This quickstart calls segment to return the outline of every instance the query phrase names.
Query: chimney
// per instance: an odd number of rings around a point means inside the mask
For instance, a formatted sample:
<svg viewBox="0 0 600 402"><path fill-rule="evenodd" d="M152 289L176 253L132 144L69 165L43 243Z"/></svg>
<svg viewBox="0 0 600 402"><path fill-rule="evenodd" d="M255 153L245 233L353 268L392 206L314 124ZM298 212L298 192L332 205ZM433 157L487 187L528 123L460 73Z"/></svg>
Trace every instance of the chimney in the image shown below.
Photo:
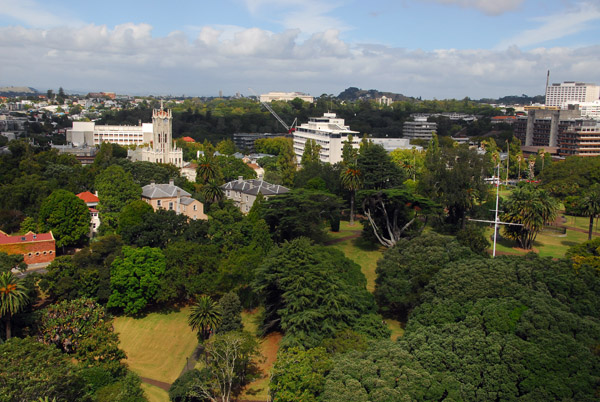
<svg viewBox="0 0 600 402"><path fill-rule="evenodd" d="M239 183L243 182L243 176L238 176L238 181Z"/></svg>
<svg viewBox="0 0 600 402"><path fill-rule="evenodd" d="M174 186L174 179L170 179L169 181L169 185Z"/></svg>
<svg viewBox="0 0 600 402"><path fill-rule="evenodd" d="M152 185L150 186L155 186L155 182L153 179L150 184Z"/></svg>

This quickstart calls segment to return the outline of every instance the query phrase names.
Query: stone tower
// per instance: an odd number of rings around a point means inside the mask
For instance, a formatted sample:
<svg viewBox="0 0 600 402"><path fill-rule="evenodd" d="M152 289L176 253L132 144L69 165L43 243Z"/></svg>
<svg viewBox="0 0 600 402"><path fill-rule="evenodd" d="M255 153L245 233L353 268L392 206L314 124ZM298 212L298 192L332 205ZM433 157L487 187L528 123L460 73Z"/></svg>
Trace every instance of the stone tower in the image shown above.
<svg viewBox="0 0 600 402"><path fill-rule="evenodd" d="M158 160L155 162L164 163L170 163L170 155L172 148L172 114L171 110L164 110L163 105L161 100L161 109L153 109L153 150Z"/></svg>

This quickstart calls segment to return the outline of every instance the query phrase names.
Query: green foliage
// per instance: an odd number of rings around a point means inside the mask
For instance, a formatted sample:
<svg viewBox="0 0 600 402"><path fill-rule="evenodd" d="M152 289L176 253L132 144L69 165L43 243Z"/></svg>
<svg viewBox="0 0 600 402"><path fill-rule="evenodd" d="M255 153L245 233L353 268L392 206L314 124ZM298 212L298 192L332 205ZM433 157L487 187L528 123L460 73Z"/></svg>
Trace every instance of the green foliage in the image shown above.
<svg viewBox="0 0 600 402"><path fill-rule="evenodd" d="M19 231L21 224L26 218L24 214L21 211L15 210L0 209L0 230L6 233L11 233ZM34 233L38 233L35 230Z"/></svg>
<svg viewBox="0 0 600 402"><path fill-rule="evenodd" d="M122 241L118 235L108 235L100 238L89 246L77 252L73 257L63 256L56 258L48 267L48 273L44 275L40 284L41 288L49 293L52 298L59 300L70 300L85 297L92 298L103 304L107 302L111 293L110 282L110 267L116 256L121 254Z"/></svg>
<svg viewBox="0 0 600 402"><path fill-rule="evenodd" d="M121 233L127 228L134 227L142 224L146 219L148 215L153 213L154 211L151 205L144 201L140 200L134 200L129 203L123 208L119 214L118 221L117 233Z"/></svg>
<svg viewBox="0 0 600 402"><path fill-rule="evenodd" d="M24 259L23 255L19 254L8 254L4 252L0 252L0 273L9 272L15 268L21 271L25 271L27 267L25 263L24 264Z"/></svg>
<svg viewBox="0 0 600 402"><path fill-rule="evenodd" d="M590 401L596 399L598 356L593 351L599 340L600 326L597 313L599 277L582 272L576 273L568 262L530 257L498 257L494 259L464 259L447 265L438 271L421 297L423 303L414 310L407 324L405 335L399 342L433 375L449 375L458 383L461 400L565 400Z"/></svg>
<svg viewBox="0 0 600 402"><path fill-rule="evenodd" d="M117 381L101 388L96 392L95 397L97 402L145 402L147 400L141 387L141 378L132 372L128 372L125 376L121 378Z"/></svg>
<svg viewBox="0 0 600 402"><path fill-rule="evenodd" d="M319 163L311 163L303 164L301 169L297 171L294 177L294 188L300 188L315 189L332 193L333 194L341 194L340 177L340 172L341 166L337 164L335 165L328 164L317 162ZM309 181L313 183L318 180L319 185L315 186L314 184L309 184ZM324 182L324 189L321 187Z"/></svg>
<svg viewBox="0 0 600 402"><path fill-rule="evenodd" d="M224 182L228 182L237 179L240 175L245 179L254 179L257 177L255 171L251 168L241 159L237 158L233 156L219 156L215 158Z"/></svg>
<svg viewBox="0 0 600 402"><path fill-rule="evenodd" d="M268 154L273 155L280 155L286 152L290 139L285 137L276 137L274 138L269 138L257 139L254 144L256 152Z"/></svg>
<svg viewBox="0 0 600 402"><path fill-rule="evenodd" d="M406 178L405 172L391 160L390 156L381 145L376 145L368 142L367 145L361 147L360 153L357 159L357 169L361 172L362 188L371 190L377 190L393 188L401 184Z"/></svg>
<svg viewBox="0 0 600 402"><path fill-rule="evenodd" d="M545 224L552 223L556 218L558 207L557 203L549 194L546 190L529 185L518 187L512 191L509 197L504 204L504 208L505 212L500 216L500 220L521 225L505 225L503 228L503 233L506 237L517 241L520 246L525 249L531 249L537 235L542 229Z"/></svg>
<svg viewBox="0 0 600 402"><path fill-rule="evenodd" d="M414 180L420 179L425 167L425 152L419 151L414 147L411 149L400 149L400 148L393 150L390 154L392 161L405 170L408 177L412 178Z"/></svg>
<svg viewBox="0 0 600 402"><path fill-rule="evenodd" d="M131 174L125 171L119 166L114 165L107 168L96 177L95 187L98 192L99 201L98 208L100 212L102 223L101 228L105 226L102 230L106 233L111 230L113 230L117 228L119 214L126 205L132 201L141 199L141 187L134 182Z"/></svg>
<svg viewBox="0 0 600 402"><path fill-rule="evenodd" d="M331 216L332 212L339 209L341 202L335 195L323 192L300 189L296 189L269 199L264 202L262 213L273 237L278 242L294 239L300 236L305 236L317 241L325 239L324 224L325 220Z"/></svg>
<svg viewBox="0 0 600 402"><path fill-rule="evenodd" d="M580 206L579 209L582 214L589 217L588 241L592 239L593 229L593 225L594 217L600 214L600 183L594 183L586 192L586 193L579 201Z"/></svg>
<svg viewBox="0 0 600 402"><path fill-rule="evenodd" d="M89 401L92 399L87 395L87 386L78 367L71 362L69 357L63 354L58 349L40 343L31 338L20 339L14 338L0 345L0 357L2 361L0 368L0 401L31 402L41 396L45 396L62 401Z"/></svg>
<svg viewBox="0 0 600 402"><path fill-rule="evenodd" d="M422 178L419 182L419 188L421 193L442 204L447 212L446 221L458 229L466 226L466 217L477 202L486 198L488 188L484 181L485 176L489 166L489 160L484 156L478 154L476 150L463 146L438 149L434 140L427 151L425 159L425 171Z"/></svg>
<svg viewBox="0 0 600 402"><path fill-rule="evenodd" d="M168 244L183 238L185 231L189 228L188 221L188 217L182 214L178 214L172 210L160 209L155 212L144 207L145 213L140 210L138 216L133 215L130 221L133 225L127 225L123 227L121 234L123 241L127 244L134 245L138 247L152 247L165 248ZM140 221L134 225L134 220Z"/></svg>
<svg viewBox="0 0 600 402"><path fill-rule="evenodd" d="M234 143L232 139L227 139L219 142L216 146L216 150L222 154L227 155L232 155L236 152L236 148Z"/></svg>
<svg viewBox="0 0 600 402"><path fill-rule="evenodd" d="M89 210L84 201L79 198L74 194L64 190L56 190L45 199L41 206L38 217L40 231L45 232L52 231L55 238L57 247L74 246L81 245L87 241L90 230L90 215Z"/></svg>
<svg viewBox="0 0 600 402"><path fill-rule="evenodd" d="M371 234L385 247L393 247L402 237L413 236L425 227L418 218L430 214L438 209L437 205L429 199L417 195L403 188L393 188L395 189L361 191L358 196L361 201L363 213L367 218L369 225L365 225L365 230L368 239Z"/></svg>
<svg viewBox="0 0 600 402"><path fill-rule="evenodd" d="M410 240L402 238L394 247L387 250L377 264L377 277L374 295L381 312L384 316L396 318L401 321L405 321L410 311L420 303L422 293L436 273L449 262L473 257L471 250L467 247L462 245L452 237L439 235L430 231Z"/></svg>
<svg viewBox="0 0 600 402"><path fill-rule="evenodd" d="M29 303L29 298L26 288L20 279L15 276L11 271L7 271L0 273L0 318L5 318L6 338L7 340L11 338L11 321L13 316L23 309Z"/></svg>
<svg viewBox="0 0 600 402"><path fill-rule="evenodd" d="M270 395L273 401L288 402L314 402L318 401L325 384L325 377L333 367L333 363L330 356L326 352L324 348L320 347L306 350L299 348L292 348L285 350L280 350L272 370L269 388Z"/></svg>
<svg viewBox="0 0 600 402"><path fill-rule="evenodd" d="M595 183L600 183L600 157L584 157L572 156L567 158L563 161L546 166L539 176L544 188L546 189L554 196L561 199L570 195L583 195L586 189Z"/></svg>
<svg viewBox="0 0 600 402"><path fill-rule="evenodd" d="M128 315L137 315L143 312L148 305L157 302L162 278L165 272L166 264L164 255L160 249L147 247L134 249L125 245L122 249L122 256L116 257L111 266L111 284L112 292L108 301L107 307L124 311Z"/></svg>
<svg viewBox="0 0 600 402"><path fill-rule="evenodd" d="M107 315L103 307L99 305L91 299L82 298L69 301L63 301L57 304L50 305L43 310L39 324L39 339L42 343L55 345L64 352L72 355L82 364L89 367L99 365L110 371L114 376L123 373L124 369L120 361L126 357L124 352L118 348L119 339L117 334L113 331L111 316Z"/></svg>
<svg viewBox="0 0 600 402"><path fill-rule="evenodd" d="M202 295L192 307L188 319L188 323L192 328L194 330L198 330L198 339L201 341L207 341L211 335L211 333L217 329L221 322L223 317L222 311L218 303L214 301L207 295Z"/></svg>
<svg viewBox="0 0 600 402"><path fill-rule="evenodd" d="M37 233L39 232L38 225L37 221L31 217L27 217L21 222L20 229L19 231L23 233L34 232L32 233Z"/></svg>
<svg viewBox="0 0 600 402"><path fill-rule="evenodd" d="M457 241L462 245L470 248L473 252L478 254L487 255L486 251L492 245L485 235L485 230L483 226L471 225L467 225L465 228L461 229L457 232L456 237Z"/></svg>
<svg viewBox="0 0 600 402"><path fill-rule="evenodd" d="M282 330L285 335L281 345L285 347L299 346L312 347L319 345L323 339L333 337L338 331L348 328L360 328L367 316L375 315L375 306L373 297L365 288L366 280L358 265L345 257L341 251L321 246L311 245L307 238L301 238L284 243L267 257L257 271L254 287L264 301L265 309L262 326L264 332ZM381 319L377 317L370 322L382 326Z"/></svg>
<svg viewBox="0 0 600 402"><path fill-rule="evenodd" d="M304 143L304 149L301 160L301 164L304 165L310 163L320 163L320 158L319 154L321 149L321 146L317 144L315 140L309 139Z"/></svg>
<svg viewBox="0 0 600 402"><path fill-rule="evenodd" d="M221 335L216 335L210 339L205 346L205 370L194 370L179 382L175 382L170 390L170 395L173 401L203 401L207 400L214 401L228 401L240 394L244 386L255 378L259 372L255 362L260 356L258 344L253 336L245 332L231 332Z"/></svg>
<svg viewBox="0 0 600 402"><path fill-rule="evenodd" d="M234 331L241 331L243 328L242 320L241 316L242 308L239 297L234 292L230 292L222 296L218 303L222 315L221 324L217 326L217 333L222 333Z"/></svg>
<svg viewBox="0 0 600 402"><path fill-rule="evenodd" d="M338 401L345 400L349 401L374 402L409 400L431 401L436 400L457 400L458 395L458 387L447 383L448 379L443 373L436 375L428 370L400 345L385 340L371 343L368 349L364 351L354 351L334 357L334 367L327 376L321 401Z"/></svg>

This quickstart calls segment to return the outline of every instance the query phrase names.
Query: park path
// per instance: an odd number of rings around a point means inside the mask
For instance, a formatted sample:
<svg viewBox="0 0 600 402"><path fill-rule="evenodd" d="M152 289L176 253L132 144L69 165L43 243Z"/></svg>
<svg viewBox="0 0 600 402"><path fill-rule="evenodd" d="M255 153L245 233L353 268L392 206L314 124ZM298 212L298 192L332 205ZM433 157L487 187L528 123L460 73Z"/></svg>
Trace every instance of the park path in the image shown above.
<svg viewBox="0 0 600 402"><path fill-rule="evenodd" d="M340 243L342 242L360 237L362 232L361 230L345 230L341 232L350 232L354 234L340 238L329 240L325 242L324 241L324 245L330 245Z"/></svg>
<svg viewBox="0 0 600 402"><path fill-rule="evenodd" d="M158 387L168 392L171 386L171 384L156 380L145 377L140 377L141 381L148 384Z"/></svg>

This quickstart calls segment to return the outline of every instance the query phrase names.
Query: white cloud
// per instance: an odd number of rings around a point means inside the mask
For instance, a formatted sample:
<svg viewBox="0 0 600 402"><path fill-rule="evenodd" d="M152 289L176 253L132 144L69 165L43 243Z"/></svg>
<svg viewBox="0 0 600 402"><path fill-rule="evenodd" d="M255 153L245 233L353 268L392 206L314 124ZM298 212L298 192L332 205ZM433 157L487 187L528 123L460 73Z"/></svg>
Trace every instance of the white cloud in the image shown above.
<svg viewBox="0 0 600 402"><path fill-rule="evenodd" d="M498 44L497 48L504 48L515 44L522 47L526 47L543 43L547 41L554 40L592 28L589 23L600 20L600 8L599 4L586 3L578 3L574 9L558 14L536 18L534 21L542 22L539 27L526 30L513 37L503 40Z"/></svg>
<svg viewBox="0 0 600 402"><path fill-rule="evenodd" d="M517 9L525 0L421 0L419 1L436 2L445 5L453 5L465 8L473 8L489 15L499 15Z"/></svg>
<svg viewBox="0 0 600 402"><path fill-rule="evenodd" d="M303 40L298 29L275 33L255 28L238 30L231 33L225 28L205 27L200 29L197 39L189 40L186 34L177 31L161 37L152 37L150 25L127 23L111 29L105 26L89 25L78 28L31 29L22 27L0 28L0 54L10 55L10 62L0 64L0 85L23 85L36 87L41 90L58 87L116 91L122 93L149 93L203 95L215 95L222 89L226 94L245 93L250 86L261 92L271 90L297 90L318 95L322 93L338 93L350 86L373 88L429 98L490 97L524 93L533 95L542 93L546 69L551 69L554 80L595 81L600 70L600 46L576 49L562 48L537 48L527 51L514 46L501 50L458 50L414 51L377 45L345 43L334 29L316 33Z"/></svg>
<svg viewBox="0 0 600 402"><path fill-rule="evenodd" d="M333 30L344 31L351 28L339 18L329 14L342 6L342 0L325 2L321 0L241 0L246 6L249 12L255 17L260 17L269 16L270 21L281 25L286 29L300 29L302 33L311 34L328 30Z"/></svg>

